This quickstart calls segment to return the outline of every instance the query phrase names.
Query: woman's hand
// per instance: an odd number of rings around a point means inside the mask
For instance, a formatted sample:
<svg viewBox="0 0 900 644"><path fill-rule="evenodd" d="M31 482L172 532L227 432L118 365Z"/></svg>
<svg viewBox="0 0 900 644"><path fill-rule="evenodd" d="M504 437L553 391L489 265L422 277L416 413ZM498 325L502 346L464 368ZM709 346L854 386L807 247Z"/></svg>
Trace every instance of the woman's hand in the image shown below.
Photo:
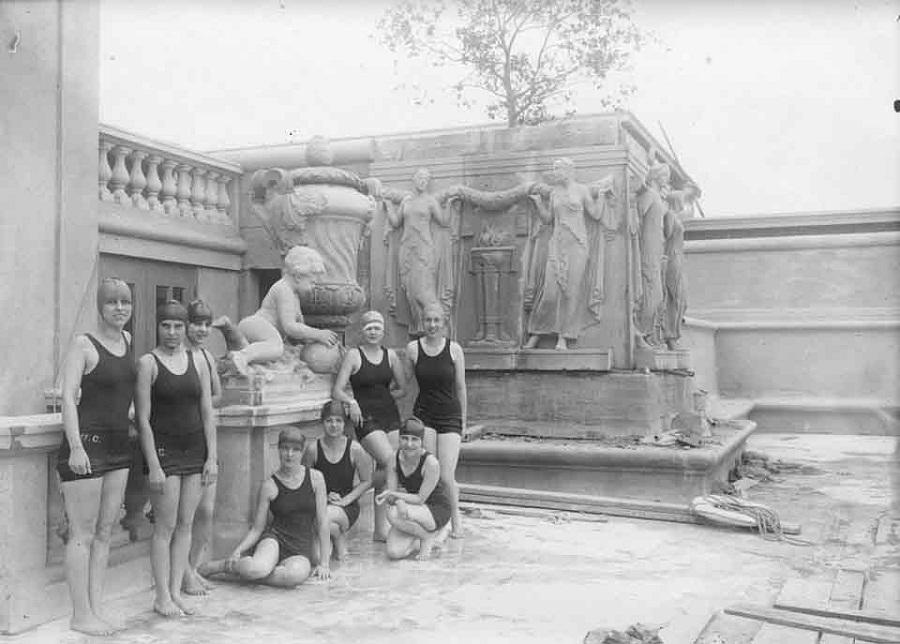
<svg viewBox="0 0 900 644"><path fill-rule="evenodd" d="M392 490L385 490L377 495L375 499L376 504L381 505L386 503L392 505L396 497Z"/></svg>
<svg viewBox="0 0 900 644"><path fill-rule="evenodd" d="M344 507L343 498L339 493L335 492L329 492L327 498L329 504L334 505L340 507Z"/></svg>
<svg viewBox="0 0 900 644"><path fill-rule="evenodd" d="M217 462L213 459L209 459L205 462L202 474L201 481L203 485L208 486L213 484L217 481L218 467Z"/></svg>
<svg viewBox="0 0 900 644"><path fill-rule="evenodd" d="M71 449L68 464L72 472L78 475L84 475L91 474L91 467L89 458L86 453L83 446L79 443L75 448Z"/></svg>
<svg viewBox="0 0 900 644"><path fill-rule="evenodd" d="M151 492L163 493L166 476L162 468L158 464L155 468L151 466L148 477L148 482Z"/></svg>
<svg viewBox="0 0 900 644"><path fill-rule="evenodd" d="M357 401L354 400L349 403L349 416L352 422L356 426L361 426L363 418L362 416L361 409Z"/></svg>
<svg viewBox="0 0 900 644"><path fill-rule="evenodd" d="M328 565L318 565L312 570L311 576L320 580L331 580L331 574L330 569Z"/></svg>

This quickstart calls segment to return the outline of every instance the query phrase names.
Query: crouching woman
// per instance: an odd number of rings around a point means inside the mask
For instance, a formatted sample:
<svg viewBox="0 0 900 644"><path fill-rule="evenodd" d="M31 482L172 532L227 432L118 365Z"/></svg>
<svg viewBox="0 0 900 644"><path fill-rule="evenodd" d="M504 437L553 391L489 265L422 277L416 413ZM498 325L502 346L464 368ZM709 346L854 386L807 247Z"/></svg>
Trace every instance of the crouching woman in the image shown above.
<svg viewBox="0 0 900 644"><path fill-rule="evenodd" d="M254 581L278 587L295 587L311 576L321 579L330 579L329 563L331 552L326 486L322 473L302 465L306 440L299 428L288 426L280 432L278 446L280 465L278 470L262 483L254 521L248 532L228 558L202 564L198 571L205 576L223 573L232 574L243 580ZM252 554L243 555L252 548Z"/></svg>
<svg viewBox="0 0 900 644"><path fill-rule="evenodd" d="M423 446L425 427L420 419L413 417L404 422L399 434L399 448L388 471L388 488L376 498L376 503L389 505L387 516L391 526L387 539L387 556L392 559L403 559L417 552L417 559L427 559L436 545L446 537L446 527L450 521L451 511L449 498L440 479L440 465L436 457L425 450Z"/></svg>

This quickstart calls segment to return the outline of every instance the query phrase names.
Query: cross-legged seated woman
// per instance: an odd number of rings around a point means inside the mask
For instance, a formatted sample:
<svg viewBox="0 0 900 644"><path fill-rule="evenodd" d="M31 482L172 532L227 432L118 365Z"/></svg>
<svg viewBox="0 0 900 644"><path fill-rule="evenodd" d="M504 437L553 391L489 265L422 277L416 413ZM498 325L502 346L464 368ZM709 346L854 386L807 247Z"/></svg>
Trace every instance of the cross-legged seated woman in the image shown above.
<svg viewBox="0 0 900 644"><path fill-rule="evenodd" d="M262 483L254 521L247 533L228 558L209 562L200 566L199 572L205 576L229 572L246 581L255 581L278 587L295 587L311 576L321 579L330 579L330 544L326 486L322 473L302 465L306 438L298 428L290 426L280 431L278 445L280 465L278 470ZM254 548L252 554L243 556L250 548ZM318 553L318 565L312 567ZM266 524L270 512L273 520Z"/></svg>
<svg viewBox="0 0 900 644"><path fill-rule="evenodd" d="M387 540L387 556L392 559L401 559L418 552L417 559L427 559L435 545L445 537L451 513L450 501L440 477L440 465L435 457L423 448L425 426L419 418L412 417L404 423L399 436L400 447L388 472L388 489L377 496L376 503L389 505L387 516L391 526Z"/></svg>
<svg viewBox="0 0 900 644"><path fill-rule="evenodd" d="M338 560L345 560L347 553L346 534L359 517L360 509L358 499L370 489L372 482L372 462L360 444L346 436L344 432L346 418L343 403L332 399L322 407L320 415L324 430L324 436L308 445L304 457L304 462L323 474L327 491L329 530L333 545L334 557Z"/></svg>

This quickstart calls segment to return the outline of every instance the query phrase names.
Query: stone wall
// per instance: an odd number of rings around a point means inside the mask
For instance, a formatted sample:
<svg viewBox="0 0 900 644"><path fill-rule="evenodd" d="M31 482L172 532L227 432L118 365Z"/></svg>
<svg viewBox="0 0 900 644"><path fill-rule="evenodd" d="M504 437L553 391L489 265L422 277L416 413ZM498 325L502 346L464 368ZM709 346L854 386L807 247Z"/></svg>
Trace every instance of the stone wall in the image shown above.
<svg viewBox="0 0 900 644"><path fill-rule="evenodd" d="M714 326L719 393L724 397L750 399L757 404L750 416L764 421L762 429L845 431L850 433L889 432L897 429L889 414L897 409L900 396L900 210L694 220L688 225L687 264L690 297L688 314Z"/></svg>

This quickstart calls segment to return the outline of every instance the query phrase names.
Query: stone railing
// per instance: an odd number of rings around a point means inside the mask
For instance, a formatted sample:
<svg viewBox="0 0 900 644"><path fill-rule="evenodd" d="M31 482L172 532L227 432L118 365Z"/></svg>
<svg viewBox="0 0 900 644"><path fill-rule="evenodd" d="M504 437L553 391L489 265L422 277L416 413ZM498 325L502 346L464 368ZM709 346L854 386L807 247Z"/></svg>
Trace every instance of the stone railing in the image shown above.
<svg viewBox="0 0 900 644"><path fill-rule="evenodd" d="M236 224L236 199L232 198L238 186L242 168L236 164L162 143L107 125L100 125L99 134L98 196L100 200L139 210L154 211L166 216L220 224Z"/></svg>

